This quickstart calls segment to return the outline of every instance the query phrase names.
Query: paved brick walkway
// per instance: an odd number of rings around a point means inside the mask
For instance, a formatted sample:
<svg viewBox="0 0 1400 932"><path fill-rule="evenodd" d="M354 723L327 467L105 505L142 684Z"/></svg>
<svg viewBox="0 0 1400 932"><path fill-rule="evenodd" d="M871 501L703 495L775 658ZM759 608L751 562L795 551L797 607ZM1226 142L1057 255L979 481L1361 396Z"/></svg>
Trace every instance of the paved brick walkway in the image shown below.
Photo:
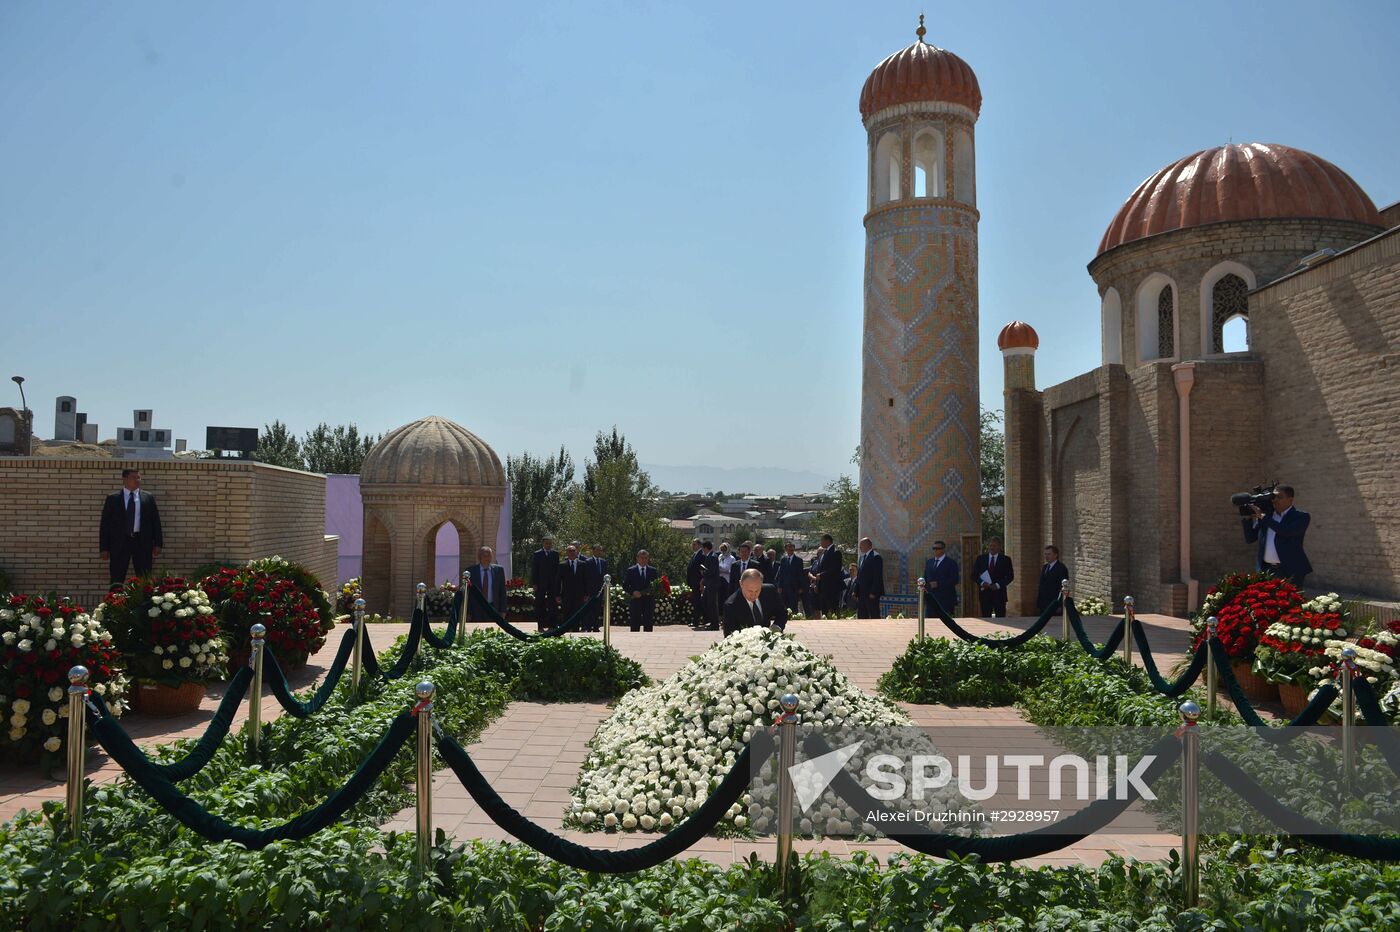
<svg viewBox="0 0 1400 932"><path fill-rule="evenodd" d="M507 802L549 829L562 832L562 818L591 736L609 711L602 703L544 704L516 702L470 748L473 759ZM852 621L794 621L788 631L816 652L831 655L836 666L861 688L873 692L879 677L917 632L915 620ZM623 654L637 660L654 679L664 679L717 640L718 634L668 626L647 634L614 628L612 643ZM508 837L482 814L450 772L443 770L434 777L434 825L459 839ZM1101 835L1028 864L1099 864L1109 852L1150 859L1163 858L1178 841L1175 835ZM37 809L45 799L63 799L64 784L29 770L17 771L0 766L0 819L11 818L22 809ZM143 746L201 734L223 693L216 685L196 713L160 720L132 714L123 723ZM916 723L927 725L1023 725L1016 710L905 706ZM1179 655L1188 642L1187 627L1181 619L1141 615L1157 656ZM772 858L772 840L749 842L706 838L692 850L697 855L723 864L755 853ZM798 851L827 850L841 855L859 847L883 858L903 848L890 841L859 845L837 840L797 843ZM291 678L297 689L313 684L328 668L340 635L334 632L321 652ZM565 836L594 847L615 848L645 844L651 838L645 834L569 833ZM1031 619L1000 619L995 623L969 618L962 624L975 634L1024 629ZM89 756L88 773L96 783L118 779L121 770L96 749ZM377 651L408 630L406 625L371 625L371 639ZM1085 624L1091 636L1102 640L1116 620L1090 617ZM407 809L385 825L385 829L412 830L413 812ZM280 714L277 702L265 691L264 716ZM931 636L947 636L941 624L929 620L926 631ZM235 719L235 731L246 718L246 704Z"/></svg>

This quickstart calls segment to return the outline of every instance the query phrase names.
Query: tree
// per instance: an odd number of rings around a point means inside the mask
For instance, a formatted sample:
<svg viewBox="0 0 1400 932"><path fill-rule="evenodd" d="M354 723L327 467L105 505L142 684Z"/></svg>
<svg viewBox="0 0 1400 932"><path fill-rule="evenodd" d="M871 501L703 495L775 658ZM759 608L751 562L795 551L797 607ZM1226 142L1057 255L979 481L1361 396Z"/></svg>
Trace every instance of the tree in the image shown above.
<svg viewBox="0 0 1400 932"><path fill-rule="evenodd" d="M304 469L304 464L299 442L282 421L276 420L270 425L265 425L260 435L255 453L255 459L268 464L296 469Z"/></svg>
<svg viewBox="0 0 1400 932"><path fill-rule="evenodd" d="M1005 470L1005 439L1002 427L1002 412L983 409L980 416L980 487L983 543L992 537L1004 538Z"/></svg>
<svg viewBox="0 0 1400 932"><path fill-rule="evenodd" d="M847 474L843 474L824 487L824 491L831 499L832 507L820 513L821 530L832 535L837 544L847 547L853 547L859 539L859 523L860 489Z"/></svg>
<svg viewBox="0 0 1400 932"><path fill-rule="evenodd" d="M306 469L313 472L343 474L358 474L365 457L380 438L368 435L360 436L356 424L338 425L333 429L323 422L305 435L301 447Z"/></svg>
<svg viewBox="0 0 1400 932"><path fill-rule="evenodd" d="M513 565L522 575L528 566L528 559L542 537L559 533L577 487L574 482L575 468L571 457L562 446L556 455L539 458L528 453L507 457L507 473L511 486L512 503Z"/></svg>

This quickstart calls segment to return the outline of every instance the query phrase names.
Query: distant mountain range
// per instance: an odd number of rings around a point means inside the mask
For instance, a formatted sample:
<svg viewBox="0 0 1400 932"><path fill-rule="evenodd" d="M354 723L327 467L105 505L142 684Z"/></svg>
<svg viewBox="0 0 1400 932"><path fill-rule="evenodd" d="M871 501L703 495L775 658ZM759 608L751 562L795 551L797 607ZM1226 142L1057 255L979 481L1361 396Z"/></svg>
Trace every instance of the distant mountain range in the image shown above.
<svg viewBox="0 0 1400 932"><path fill-rule="evenodd" d="M680 493L719 491L767 496L821 491L834 477L803 470L797 470L775 467L730 467L648 464L644 463L640 466L649 474L653 483L666 491Z"/></svg>

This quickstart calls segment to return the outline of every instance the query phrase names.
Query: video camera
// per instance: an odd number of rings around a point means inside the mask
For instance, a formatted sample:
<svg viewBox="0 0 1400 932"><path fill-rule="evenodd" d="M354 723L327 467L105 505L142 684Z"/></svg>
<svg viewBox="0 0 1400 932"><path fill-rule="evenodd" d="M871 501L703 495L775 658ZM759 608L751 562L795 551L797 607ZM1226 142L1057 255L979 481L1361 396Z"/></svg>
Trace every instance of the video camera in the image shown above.
<svg viewBox="0 0 1400 932"><path fill-rule="evenodd" d="M1277 483L1276 479L1274 482L1257 486L1248 492L1236 493L1231 496L1231 504L1237 506L1241 516L1251 516L1253 507L1257 506L1267 514L1272 510L1272 500Z"/></svg>

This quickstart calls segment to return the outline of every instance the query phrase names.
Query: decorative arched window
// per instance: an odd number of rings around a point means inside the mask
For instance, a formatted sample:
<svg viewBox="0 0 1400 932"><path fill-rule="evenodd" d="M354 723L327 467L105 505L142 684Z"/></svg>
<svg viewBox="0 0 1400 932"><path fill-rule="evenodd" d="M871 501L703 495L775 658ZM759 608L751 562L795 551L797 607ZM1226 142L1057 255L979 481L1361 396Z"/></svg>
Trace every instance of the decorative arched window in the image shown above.
<svg viewBox="0 0 1400 932"><path fill-rule="evenodd" d="M1248 351L1248 285L1240 276L1231 273L1223 276L1213 285L1211 307L1211 349L1213 353Z"/></svg>
<svg viewBox="0 0 1400 932"><path fill-rule="evenodd" d="M901 182L902 156L899 132L890 131L882 135L876 146L873 168L873 206L898 200L901 196Z"/></svg>
<svg viewBox="0 0 1400 932"><path fill-rule="evenodd" d="M1175 356L1174 337L1175 330L1174 319L1174 305L1173 290L1170 285L1165 285L1160 290L1157 300L1157 358L1162 359L1169 359Z"/></svg>
<svg viewBox="0 0 1400 932"><path fill-rule="evenodd" d="M944 167L945 157L943 137L933 130L923 129L915 137L913 157L915 174L914 189L914 197L944 197Z"/></svg>

